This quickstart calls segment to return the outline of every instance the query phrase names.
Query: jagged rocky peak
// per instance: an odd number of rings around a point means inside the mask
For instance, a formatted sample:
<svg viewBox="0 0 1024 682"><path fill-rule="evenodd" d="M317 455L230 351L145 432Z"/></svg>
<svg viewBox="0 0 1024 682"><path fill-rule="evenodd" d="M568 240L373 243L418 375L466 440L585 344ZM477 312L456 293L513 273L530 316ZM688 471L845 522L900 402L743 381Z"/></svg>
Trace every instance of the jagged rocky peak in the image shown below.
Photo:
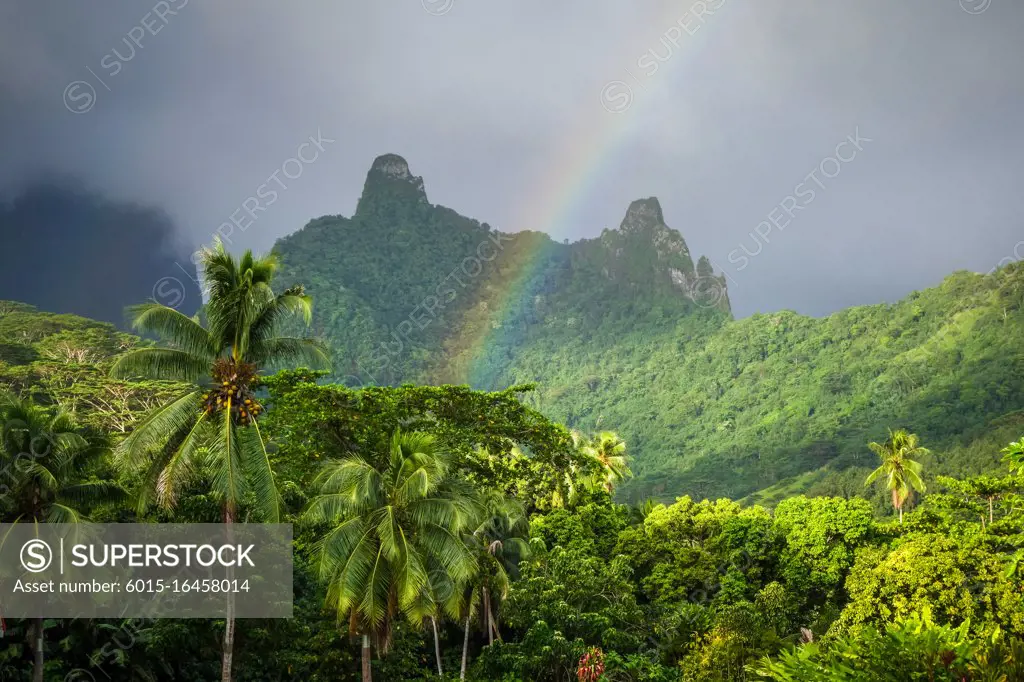
<svg viewBox="0 0 1024 682"><path fill-rule="evenodd" d="M682 258L690 264L684 267L688 270L692 269L689 250L681 234L666 225L659 200L655 197L635 200L631 203L617 232L630 241L637 240L651 244L656 251L659 260Z"/></svg>
<svg viewBox="0 0 1024 682"><path fill-rule="evenodd" d="M374 160L366 179L362 196L360 200L360 206L364 206L367 201L380 194L392 194L396 190L403 194L407 194L413 197L419 203L429 203L426 194L422 177L415 176L411 173L408 162L401 156L389 153L379 156Z"/></svg>
<svg viewBox="0 0 1024 682"><path fill-rule="evenodd" d="M678 231L667 226L659 200L655 196L632 201L618 230L606 232L602 236L605 245L618 255L623 253L622 245L629 245L627 249L653 249L655 267L662 273L666 273L671 284L700 307L717 308L729 314L730 308L725 277L715 274L713 266L709 259L703 256L694 264L684 238Z"/></svg>
<svg viewBox="0 0 1024 682"><path fill-rule="evenodd" d="M631 203L620 226L620 230L624 232L636 232L649 230L665 226L664 219L660 203L656 197L635 200Z"/></svg>
<svg viewBox="0 0 1024 682"><path fill-rule="evenodd" d="M375 159L370 171L376 171L397 179L409 180L414 178L410 171L408 163L404 158L396 154L384 154Z"/></svg>
<svg viewBox="0 0 1024 682"><path fill-rule="evenodd" d="M710 277L715 275L713 266L707 256L702 255L698 261L696 270L698 277Z"/></svg>

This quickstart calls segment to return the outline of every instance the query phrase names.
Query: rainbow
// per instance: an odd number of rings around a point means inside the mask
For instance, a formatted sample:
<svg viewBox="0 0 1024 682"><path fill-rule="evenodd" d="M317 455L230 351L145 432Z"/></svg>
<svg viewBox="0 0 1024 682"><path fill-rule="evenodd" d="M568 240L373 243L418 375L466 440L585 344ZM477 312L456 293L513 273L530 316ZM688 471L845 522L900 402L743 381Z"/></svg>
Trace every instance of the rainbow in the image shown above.
<svg viewBox="0 0 1024 682"><path fill-rule="evenodd" d="M566 144L551 158L565 160L554 165L539 184L533 199L524 203L529 207L516 223L549 235L558 235L589 197L593 186L603 172L607 172L616 152L631 138L630 118L636 120L636 109L654 98L653 90L670 86L672 73L691 61L711 34L717 16L708 14L700 26L691 7L685 10L673 6L662 25L669 27L629 69L623 69L620 79L609 82L595 99L595 115L568 137ZM456 334L445 344L450 365L438 375L448 382L481 385L491 352L507 346L507 336L517 330L508 328L520 303L531 294L531 284L550 261L550 250L559 246L549 238L517 240L513 248L507 248L495 262L485 264L481 275L486 277L480 296L456 328ZM727 0L706 0L694 3L716 14ZM647 75L640 71L642 67L648 69Z"/></svg>

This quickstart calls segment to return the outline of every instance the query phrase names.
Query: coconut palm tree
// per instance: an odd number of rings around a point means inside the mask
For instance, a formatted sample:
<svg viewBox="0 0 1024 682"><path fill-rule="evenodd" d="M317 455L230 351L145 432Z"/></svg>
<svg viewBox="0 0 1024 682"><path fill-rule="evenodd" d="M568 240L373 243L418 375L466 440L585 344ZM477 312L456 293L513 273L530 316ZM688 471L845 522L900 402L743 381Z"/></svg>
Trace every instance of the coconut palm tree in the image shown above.
<svg viewBox="0 0 1024 682"><path fill-rule="evenodd" d="M590 489L595 479L592 469L598 466L590 448L590 443L584 434L574 429L569 432L571 449L578 456L570 460L564 470L557 474L550 500L551 508L563 508L570 507L576 504L582 492ZM513 446L512 453L515 458L523 456L518 446Z"/></svg>
<svg viewBox="0 0 1024 682"><path fill-rule="evenodd" d="M1017 441L1012 442L1000 452L1004 455L1003 461L1013 473L1019 474L1024 471L1024 437Z"/></svg>
<svg viewBox="0 0 1024 682"><path fill-rule="evenodd" d="M0 398L0 471L4 473L0 490L0 523L10 524L25 523L77 523L86 518L86 512L100 504L117 502L124 498L123 491L114 483L102 477L100 462L108 450L104 438L84 436L70 415L60 410L53 411L28 401L4 395ZM42 682L44 669L44 619L38 618L33 620L33 682Z"/></svg>
<svg viewBox="0 0 1024 682"><path fill-rule="evenodd" d="M527 515L518 501L493 494L482 500L481 515L464 539L476 558L477 570L472 579L456 590L456 605L448 610L457 613L465 628L460 679L465 679L472 616L479 610L482 627L487 634L488 644L492 644L496 637L500 639L500 606L507 596L512 581L518 574L519 562L530 555L528 542L529 526Z"/></svg>
<svg viewBox="0 0 1024 682"><path fill-rule="evenodd" d="M890 430L888 440L883 444L872 442L868 447L881 458L881 465L866 478L865 485L870 485L883 475L886 477L886 486L891 494L892 504L899 514L899 523L903 523L903 507L915 490L920 493L925 492L925 485L921 477L922 465L915 458L931 453L925 448L920 446L916 435L901 429L894 432Z"/></svg>
<svg viewBox="0 0 1024 682"><path fill-rule="evenodd" d="M598 480L608 493L612 493L616 484L632 476L628 463L628 457L626 453L626 443L616 433L609 431L603 431L598 433L586 447L586 452L599 464Z"/></svg>
<svg viewBox="0 0 1024 682"><path fill-rule="evenodd" d="M275 523L279 520L279 496L257 419L263 410L254 393L261 371L292 364L326 367L329 361L322 346L310 339L277 336L279 325L290 315L300 315L307 325L311 317L311 300L299 285L276 295L270 286L278 266L276 256L255 257L249 250L237 261L218 240L201 252L200 264L209 299L204 309L205 324L156 301L129 308L134 330L162 339L162 346L136 349L120 357L110 370L113 377L179 380L192 385L179 397L152 411L117 448L114 461L130 472L145 471L146 483L139 492L138 507L141 512L153 502L172 509L182 488L199 477L206 478L222 501L223 521L232 525L244 497L252 501L253 510L263 521ZM231 680L234 627L232 603L229 598L223 649L222 680Z"/></svg>
<svg viewBox="0 0 1024 682"><path fill-rule="evenodd" d="M435 614L429 592L436 583L430 579L440 568L456 585L469 581L475 570L475 559L460 537L479 512L472 488L452 476L449 454L429 434L394 432L387 450L375 459L356 453L327 465L315 481L320 494L312 501L304 516L308 522L329 525L330 529L317 544L320 577L327 585L327 605L336 611L340 622L347 621L350 634L362 636L362 678L371 681L371 643L383 655L390 647L393 624L403 615L416 626Z"/></svg>
<svg viewBox="0 0 1024 682"><path fill-rule="evenodd" d="M648 516L652 514L655 509L663 505L652 498L647 498L635 504L629 508L631 525L642 525Z"/></svg>

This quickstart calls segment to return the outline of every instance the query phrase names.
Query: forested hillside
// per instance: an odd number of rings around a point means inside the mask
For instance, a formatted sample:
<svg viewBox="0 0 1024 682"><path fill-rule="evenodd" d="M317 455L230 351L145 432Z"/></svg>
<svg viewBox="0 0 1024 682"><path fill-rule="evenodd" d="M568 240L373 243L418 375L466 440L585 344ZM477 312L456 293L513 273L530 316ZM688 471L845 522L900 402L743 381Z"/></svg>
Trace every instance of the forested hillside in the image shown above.
<svg viewBox="0 0 1024 682"><path fill-rule="evenodd" d="M763 499L803 491L849 495L857 491L865 441L882 438L890 425L911 425L931 442L961 450L1024 407L1022 294L1024 274L1014 265L987 276L957 272L935 288L912 294L899 303L857 307L818 320L786 311L731 321L725 279L703 257L695 262L681 234L667 226L656 198L634 201L620 226L594 239L562 245L537 232L506 234L428 202L422 179L412 175L404 159L390 154L374 162L354 217L324 216L278 243L286 283L302 281L317 301L313 329L333 347L336 378L350 385L397 384L402 382L465 383L487 390L532 381L540 387L528 400L548 416L587 431L612 423L629 442L636 477L621 490L626 500L683 495L741 497L764 490ZM945 460L940 470L973 472L992 465L967 456Z"/></svg>

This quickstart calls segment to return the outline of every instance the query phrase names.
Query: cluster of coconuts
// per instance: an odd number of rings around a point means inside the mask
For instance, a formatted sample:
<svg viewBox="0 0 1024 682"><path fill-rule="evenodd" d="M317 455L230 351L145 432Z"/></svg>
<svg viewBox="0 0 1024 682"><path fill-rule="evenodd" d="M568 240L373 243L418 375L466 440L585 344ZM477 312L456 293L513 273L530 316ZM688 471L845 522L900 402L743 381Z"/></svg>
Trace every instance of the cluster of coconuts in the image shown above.
<svg viewBox="0 0 1024 682"><path fill-rule="evenodd" d="M255 367L244 363L236 365L233 361L218 361L213 370L214 384L208 392L203 395L205 413L212 414L220 412L229 406L236 425L249 426L264 409L256 400L249 386L255 375Z"/></svg>

